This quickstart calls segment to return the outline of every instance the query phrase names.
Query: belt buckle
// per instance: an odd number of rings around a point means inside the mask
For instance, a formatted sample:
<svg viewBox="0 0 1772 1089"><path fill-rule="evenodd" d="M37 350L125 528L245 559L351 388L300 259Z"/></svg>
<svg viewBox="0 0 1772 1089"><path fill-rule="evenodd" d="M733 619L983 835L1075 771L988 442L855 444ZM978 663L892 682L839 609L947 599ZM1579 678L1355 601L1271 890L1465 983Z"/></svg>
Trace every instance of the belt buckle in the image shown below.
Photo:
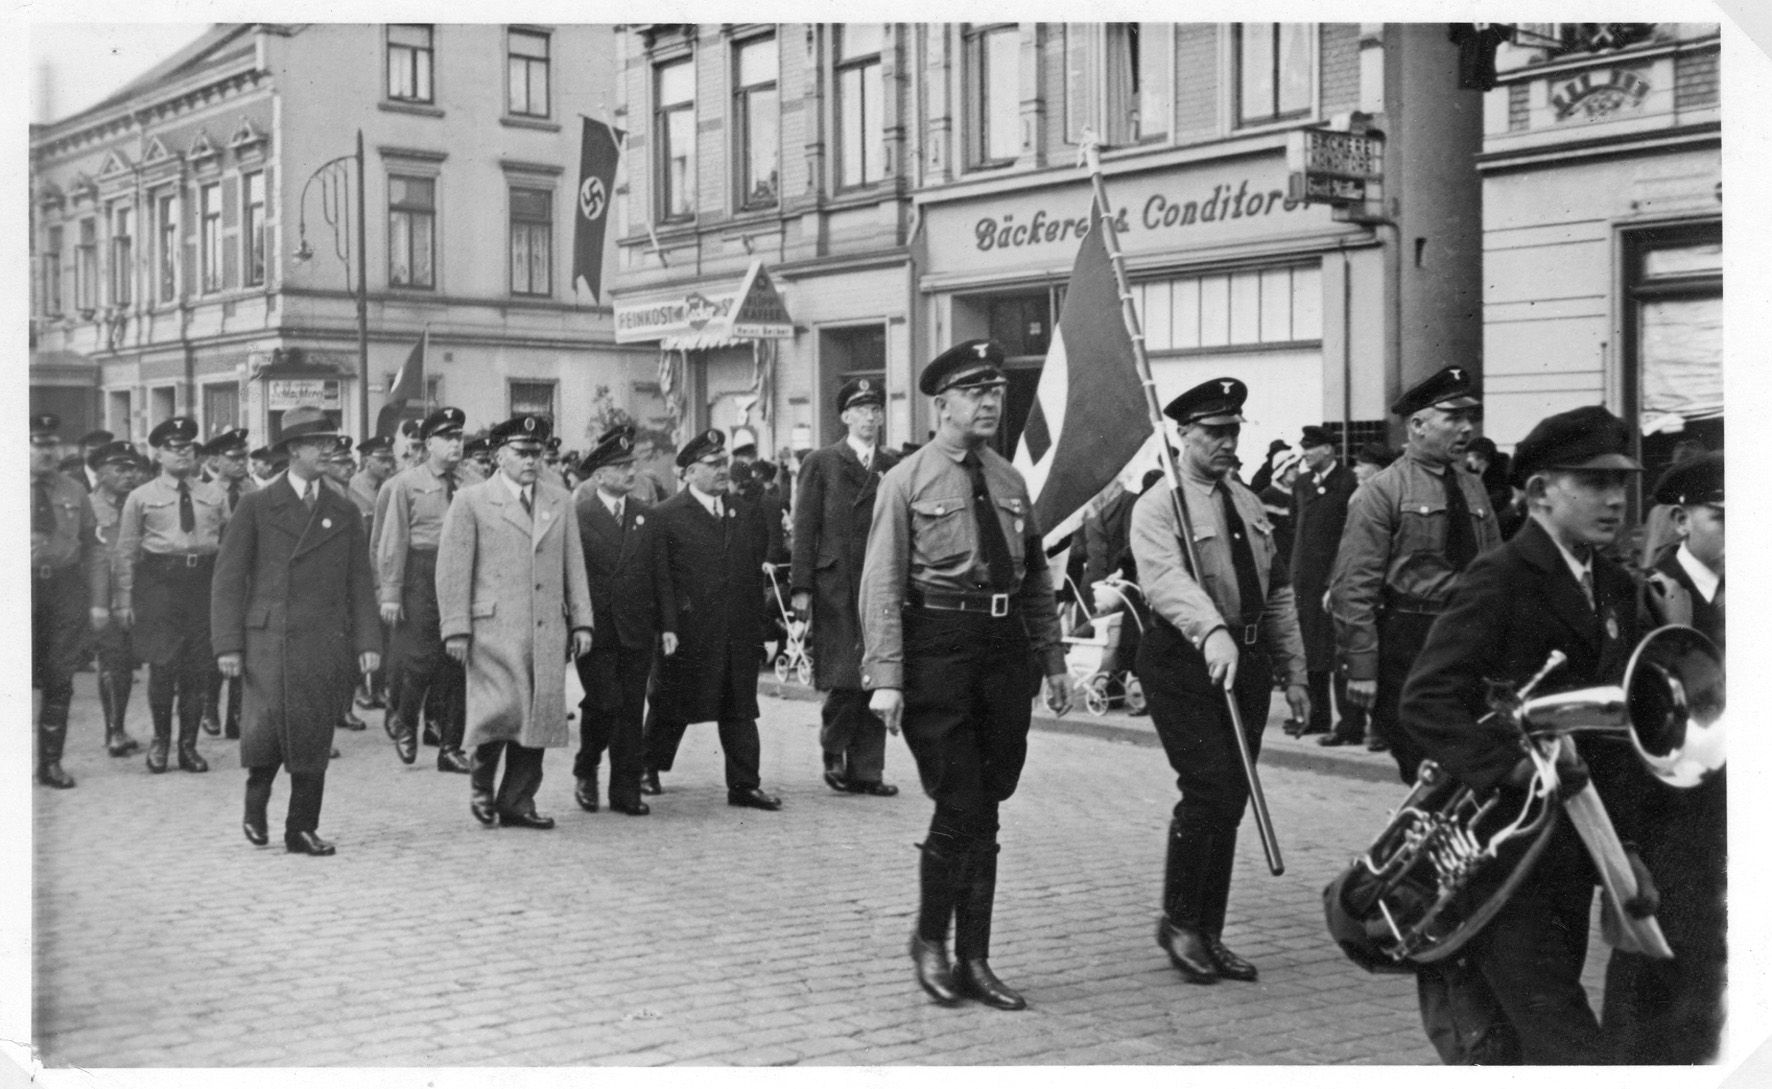
<svg viewBox="0 0 1772 1089"><path fill-rule="evenodd" d="M201 558L198 554L187 554L183 557L185 568L194 568L198 566Z"/></svg>
<svg viewBox="0 0 1772 1089"><path fill-rule="evenodd" d="M53 566L45 564L40 566L37 570L37 575L39 579L48 580L53 576Z"/></svg>
<svg viewBox="0 0 1772 1089"><path fill-rule="evenodd" d="M1244 645L1253 646L1258 642L1260 631L1259 621L1244 625L1243 640Z"/></svg>
<svg viewBox="0 0 1772 1089"><path fill-rule="evenodd" d="M990 609L990 615L994 618L1002 618L1007 616L1009 612L1009 603L1010 595L1006 593L991 594Z"/></svg>

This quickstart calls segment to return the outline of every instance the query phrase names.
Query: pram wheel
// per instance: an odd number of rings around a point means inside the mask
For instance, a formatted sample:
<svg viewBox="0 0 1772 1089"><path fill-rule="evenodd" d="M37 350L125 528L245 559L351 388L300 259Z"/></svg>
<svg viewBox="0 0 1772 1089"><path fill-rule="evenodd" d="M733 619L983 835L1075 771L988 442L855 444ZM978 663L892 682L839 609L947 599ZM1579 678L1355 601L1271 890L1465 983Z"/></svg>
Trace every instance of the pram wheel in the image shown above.
<svg viewBox="0 0 1772 1089"><path fill-rule="evenodd" d="M813 677L812 664L809 658L802 655L796 664L795 671L796 677L802 685L811 685Z"/></svg>
<svg viewBox="0 0 1772 1089"><path fill-rule="evenodd" d="M789 654L784 650L776 654L773 662L775 675L779 683L787 683L792 670Z"/></svg>
<svg viewBox="0 0 1772 1089"><path fill-rule="evenodd" d="M1135 675L1129 674L1125 677L1124 688L1124 701L1127 708L1133 714L1142 714L1146 709L1146 703L1141 683Z"/></svg>
<svg viewBox="0 0 1772 1089"><path fill-rule="evenodd" d="M1105 673L1097 673L1089 678L1085 683L1083 695L1086 709L1093 715L1102 716L1109 710L1110 700L1108 690L1109 676Z"/></svg>

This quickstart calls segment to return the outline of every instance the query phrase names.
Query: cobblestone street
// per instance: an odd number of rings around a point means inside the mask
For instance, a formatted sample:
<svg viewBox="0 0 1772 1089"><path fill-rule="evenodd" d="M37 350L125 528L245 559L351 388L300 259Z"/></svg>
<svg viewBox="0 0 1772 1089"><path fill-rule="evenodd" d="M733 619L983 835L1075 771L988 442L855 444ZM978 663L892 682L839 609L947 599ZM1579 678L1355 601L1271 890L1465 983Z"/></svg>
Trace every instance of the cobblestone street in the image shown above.
<svg viewBox="0 0 1772 1089"><path fill-rule="evenodd" d="M1151 940L1172 778L1144 719L1071 717L1067 732L1036 728L1022 788L1004 810L1002 872L993 966L1031 1001L1026 1013L932 1006L913 983L904 950L915 902L915 851L930 812L900 740L889 748L888 775L907 789L894 800L835 795L818 780L817 703L764 697L764 783L786 799L778 815L726 807L713 726L695 726L649 818L581 813L572 802L569 755L550 753L540 805L561 822L553 832L480 828L468 814L465 778L437 773L426 749L415 767L400 766L374 715L368 732L340 735L320 830L340 847L331 860L289 856L276 843L288 781L280 779L272 806L273 847L252 849L238 832L242 779L232 743L204 738L211 773L148 775L140 761L103 755L90 674L82 674L66 764L80 785L70 792L36 789L36 1039L45 1065L95 1067L933 1064L1387 1064L1432 1062L1408 977L1362 975L1324 937L1318 891L1400 797L1386 759L1362 751L1334 762L1270 725L1264 780L1288 864L1284 878L1268 877L1252 827L1246 825L1226 941L1261 967L1259 984L1185 985Z"/></svg>

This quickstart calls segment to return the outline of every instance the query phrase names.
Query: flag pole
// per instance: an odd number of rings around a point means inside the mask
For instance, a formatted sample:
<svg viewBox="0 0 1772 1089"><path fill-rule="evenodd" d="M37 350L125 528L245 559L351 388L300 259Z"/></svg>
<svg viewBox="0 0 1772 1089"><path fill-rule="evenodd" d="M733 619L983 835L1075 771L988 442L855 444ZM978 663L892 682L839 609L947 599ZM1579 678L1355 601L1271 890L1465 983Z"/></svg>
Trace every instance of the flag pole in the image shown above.
<svg viewBox="0 0 1772 1089"><path fill-rule="evenodd" d="M1124 259L1108 209L1097 144L1092 138L1086 138L1082 153L1093 186L1092 229L1103 230L1103 241L1110 259L1121 304L1122 318L1132 343L1136 365L1145 396L1151 426L1159 438L1159 455L1171 489L1170 493L1178 521L1184 558L1190 576L1198 580L1199 566L1178 464L1167 439L1164 419L1150 365L1142 327L1128 285ZM1228 688L1220 690L1227 707L1241 765L1250 790L1253 815L1269 869L1275 877L1284 873L1284 864L1244 728L1243 720L1234 693Z"/></svg>

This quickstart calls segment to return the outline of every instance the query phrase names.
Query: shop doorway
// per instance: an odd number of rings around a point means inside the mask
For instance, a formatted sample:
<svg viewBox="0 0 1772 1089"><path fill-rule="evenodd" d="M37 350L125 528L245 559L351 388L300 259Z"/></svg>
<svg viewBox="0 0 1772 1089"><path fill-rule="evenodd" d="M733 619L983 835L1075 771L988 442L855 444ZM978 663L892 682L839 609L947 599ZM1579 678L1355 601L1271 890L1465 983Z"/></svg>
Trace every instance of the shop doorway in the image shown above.
<svg viewBox="0 0 1772 1089"><path fill-rule="evenodd" d="M866 378L884 388L886 352L885 328L883 324L820 330L819 353L820 390L818 419L822 421L822 445L844 438L845 428L835 407L836 396L844 384L852 380ZM889 436L883 428L878 442L882 446L894 446L910 438L905 436Z"/></svg>
<svg viewBox="0 0 1772 1089"><path fill-rule="evenodd" d="M1012 458L1035 400L1040 374L1051 342L1055 321L1062 303L1063 286L1050 286L988 295L958 296L953 301L954 341L986 336L1000 344L1005 352L1005 371L1008 379L1003 422L992 445L1006 458Z"/></svg>

